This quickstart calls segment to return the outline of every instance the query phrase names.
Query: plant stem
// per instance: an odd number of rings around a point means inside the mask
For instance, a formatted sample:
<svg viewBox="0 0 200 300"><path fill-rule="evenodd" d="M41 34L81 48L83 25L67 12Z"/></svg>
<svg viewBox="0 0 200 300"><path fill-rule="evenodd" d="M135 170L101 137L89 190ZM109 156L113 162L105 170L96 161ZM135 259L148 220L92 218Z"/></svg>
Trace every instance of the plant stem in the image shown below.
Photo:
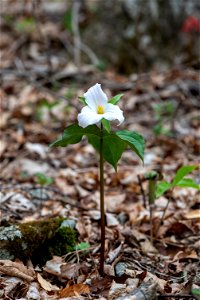
<svg viewBox="0 0 200 300"><path fill-rule="evenodd" d="M138 180L140 187L141 192L143 199L142 197L143 201L144 208L147 208L146 202L146 198L144 190L142 184L142 180L140 176L141 175L137 175Z"/></svg>
<svg viewBox="0 0 200 300"><path fill-rule="evenodd" d="M158 234L158 232L162 224L167 210L170 202L172 199L172 197L173 189L172 189L170 197L169 197L166 205L164 210L160 221L157 228L155 235L156 238Z"/></svg>
<svg viewBox="0 0 200 300"><path fill-rule="evenodd" d="M153 219L154 207L155 197L156 183L156 179L154 178L149 180L149 201L150 217L150 232L151 242L153 245Z"/></svg>
<svg viewBox="0 0 200 300"><path fill-rule="evenodd" d="M101 243L100 262L100 266L99 271L100 275L104 276L104 264L105 246L105 220L104 201L104 168L103 149L103 126L101 122L101 128L100 147L100 203L101 221Z"/></svg>
<svg viewBox="0 0 200 300"><path fill-rule="evenodd" d="M154 241L153 240L153 216L154 210L153 212L153 207L154 206L150 205L150 238L152 245Z"/></svg>

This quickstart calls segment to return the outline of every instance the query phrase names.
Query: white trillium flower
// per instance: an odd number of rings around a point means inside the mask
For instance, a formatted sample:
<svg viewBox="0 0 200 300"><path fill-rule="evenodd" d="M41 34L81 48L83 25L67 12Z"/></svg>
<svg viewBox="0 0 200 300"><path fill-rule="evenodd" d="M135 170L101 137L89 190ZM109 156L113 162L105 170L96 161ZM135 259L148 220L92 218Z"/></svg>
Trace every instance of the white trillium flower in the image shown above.
<svg viewBox="0 0 200 300"><path fill-rule="evenodd" d="M109 121L118 120L119 122L119 126L124 120L124 118L122 110L116 105L114 105L110 103L108 103L108 98L101 88L101 84L96 83L98 84L96 84L90 88L88 90L84 95L87 106L83 107L81 111L82 112L78 114L78 122L79 126L85 128L90 125L95 124L96 124L102 120L103 118Z"/></svg>

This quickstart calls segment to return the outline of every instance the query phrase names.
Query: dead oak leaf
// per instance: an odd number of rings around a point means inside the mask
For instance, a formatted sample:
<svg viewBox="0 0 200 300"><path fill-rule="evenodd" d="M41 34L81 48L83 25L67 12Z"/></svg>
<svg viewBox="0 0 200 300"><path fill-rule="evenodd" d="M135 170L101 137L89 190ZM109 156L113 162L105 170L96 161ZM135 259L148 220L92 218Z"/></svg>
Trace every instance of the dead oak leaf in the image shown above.
<svg viewBox="0 0 200 300"><path fill-rule="evenodd" d="M200 209L194 209L196 210L192 210L184 214L184 217L187 219L199 219L200 221Z"/></svg>
<svg viewBox="0 0 200 300"><path fill-rule="evenodd" d="M37 274L37 279L43 289L49 292L59 290L59 288L57 286L53 285L45 279L38 273Z"/></svg>
<svg viewBox="0 0 200 300"><path fill-rule="evenodd" d="M0 272L6 275L16 277L23 279L28 282L30 282L34 280L35 272L29 269L20 262L13 262L9 260L0 260Z"/></svg>
<svg viewBox="0 0 200 300"><path fill-rule="evenodd" d="M89 286L85 284L81 283L77 284L75 284L71 286L68 286L61 291L59 297L60 295L60 298L68 297L79 296L83 294L89 294L90 292Z"/></svg>
<svg viewBox="0 0 200 300"><path fill-rule="evenodd" d="M76 263L72 264L73 263L69 263L61 265L60 270L61 268L61 274L63 278L72 279L78 277L79 273L80 265Z"/></svg>

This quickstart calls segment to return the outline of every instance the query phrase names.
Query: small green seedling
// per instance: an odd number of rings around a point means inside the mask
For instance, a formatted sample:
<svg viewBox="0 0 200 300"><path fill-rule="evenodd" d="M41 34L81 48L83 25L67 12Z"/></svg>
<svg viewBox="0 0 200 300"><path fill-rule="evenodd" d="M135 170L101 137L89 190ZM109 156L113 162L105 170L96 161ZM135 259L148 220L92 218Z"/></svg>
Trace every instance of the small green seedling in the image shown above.
<svg viewBox="0 0 200 300"><path fill-rule="evenodd" d="M75 250L82 251L82 250L86 250L90 248L90 244L85 242L83 242L79 243L79 244L75 246Z"/></svg>
<svg viewBox="0 0 200 300"><path fill-rule="evenodd" d="M196 183L190 178L185 178L187 175L197 168L197 165L193 165L189 166L183 166L179 169L178 170L172 182L162 181L158 184L157 183L156 192L156 198L158 198L164 194L167 190L174 189L174 187L193 188L200 190L200 186Z"/></svg>
<svg viewBox="0 0 200 300"><path fill-rule="evenodd" d="M170 191L171 191L171 195L172 194L175 187L189 188L193 188L199 190L200 190L200 186L190 178L184 177L186 176L190 173L197 168L197 165L192 165L190 166L183 166L179 169L178 170L174 178L171 182L163 181L157 183L155 193L156 198L158 198L162 196L165 192ZM158 232L161 225L163 221L169 204L171 197L170 197L163 212L163 214L161 218L161 220L157 229L156 234L156 236Z"/></svg>
<svg viewBox="0 0 200 300"><path fill-rule="evenodd" d="M40 103L37 105L36 112L36 118L38 121L42 121L46 112L51 113L52 109L56 106L60 104L60 100L59 102L58 100L51 103L46 99L41 99Z"/></svg>
<svg viewBox="0 0 200 300"><path fill-rule="evenodd" d="M196 288L191 290L192 294L193 295L197 298L196 299L200 300L200 289Z"/></svg>
<svg viewBox="0 0 200 300"><path fill-rule="evenodd" d="M16 28L19 32L24 33L31 33L36 30L37 25L36 24L36 20L32 17L24 17L20 19L16 22Z"/></svg>
<svg viewBox="0 0 200 300"><path fill-rule="evenodd" d="M49 185L53 183L53 179L52 178L47 176L43 173L41 172L39 172L35 174L35 180L39 185L40 183L41 189L41 199L43 199L44 190L44 186L45 186Z"/></svg>
<svg viewBox="0 0 200 300"><path fill-rule="evenodd" d="M153 127L153 131L156 136L163 135L168 136L172 136L174 129L174 121L176 108L174 102L170 101L166 101L168 102L154 104L152 105L155 117L156 123L157 124ZM166 126L167 123L169 123L169 130Z"/></svg>

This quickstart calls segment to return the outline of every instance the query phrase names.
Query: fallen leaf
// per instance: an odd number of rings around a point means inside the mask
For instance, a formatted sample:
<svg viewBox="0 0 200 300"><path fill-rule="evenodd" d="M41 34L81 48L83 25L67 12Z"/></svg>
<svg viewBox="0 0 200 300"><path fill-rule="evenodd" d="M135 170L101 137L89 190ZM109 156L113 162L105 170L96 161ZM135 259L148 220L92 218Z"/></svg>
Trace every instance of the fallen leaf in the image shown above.
<svg viewBox="0 0 200 300"><path fill-rule="evenodd" d="M46 158L46 154L48 149L49 148L41 144L37 143L32 143L28 142L25 144L25 148L29 151L33 153L37 153L42 159L45 159Z"/></svg>
<svg viewBox="0 0 200 300"><path fill-rule="evenodd" d="M53 275L60 276L61 276L61 271L60 267L61 267L63 261L61 257L55 256L51 259L52 260L47 261L45 267L43 268L45 272L46 272Z"/></svg>
<svg viewBox="0 0 200 300"><path fill-rule="evenodd" d="M195 209L197 210L192 210L184 214L184 217L187 219L200 219L200 209Z"/></svg>
<svg viewBox="0 0 200 300"><path fill-rule="evenodd" d="M76 277L78 277L79 273L80 265L77 263L73 264L71 263L68 263L61 265L61 274L63 278L72 279Z"/></svg>
<svg viewBox="0 0 200 300"><path fill-rule="evenodd" d="M52 291L60 290L59 289L57 286L53 285L45 279L38 273L37 274L37 279L40 284L42 288L49 292Z"/></svg>
<svg viewBox="0 0 200 300"><path fill-rule="evenodd" d="M124 201L126 197L126 194L114 194L112 195L106 195L105 198L105 206L108 212L119 212L120 208L119 207Z"/></svg>
<svg viewBox="0 0 200 300"><path fill-rule="evenodd" d="M89 289L88 285L80 283L79 284L75 284L71 286L65 288L60 292L60 296L61 298L68 297L78 296L82 294L88 294L90 293L90 289Z"/></svg>
<svg viewBox="0 0 200 300"><path fill-rule="evenodd" d="M35 275L34 271L29 269L20 262L13 262L9 260L0 260L0 272L9 276L12 276L16 277L21 278L29 282L33 281L34 279L34 275Z"/></svg>
<svg viewBox="0 0 200 300"><path fill-rule="evenodd" d="M7 145L7 143L5 141L1 140L0 141L0 158L6 149Z"/></svg>
<svg viewBox="0 0 200 300"><path fill-rule="evenodd" d="M113 300L122 295L126 290L126 284L121 284L117 283L113 280L109 293L108 298L109 300Z"/></svg>

